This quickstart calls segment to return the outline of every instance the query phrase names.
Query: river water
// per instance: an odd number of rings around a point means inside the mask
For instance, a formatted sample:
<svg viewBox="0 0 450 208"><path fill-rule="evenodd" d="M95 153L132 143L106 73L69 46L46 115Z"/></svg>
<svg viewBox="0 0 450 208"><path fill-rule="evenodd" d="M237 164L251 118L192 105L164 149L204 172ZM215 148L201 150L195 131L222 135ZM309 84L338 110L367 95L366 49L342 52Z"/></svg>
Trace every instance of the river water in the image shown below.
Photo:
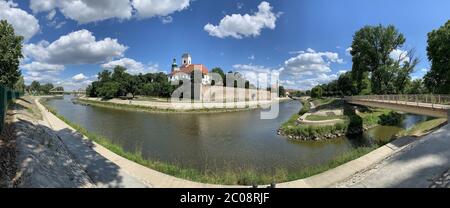
<svg viewBox="0 0 450 208"><path fill-rule="evenodd" d="M301 169L308 166L326 163L336 156L352 149L369 144L375 139L390 137L402 129L411 127L416 123L427 119L427 117L415 115L406 115L402 123L397 126L382 126L371 129L359 138L350 139L345 137L328 141L310 142L290 141L283 137L277 135L277 128L300 110L300 101L291 101L280 103L280 113L277 119L269 120L260 120L261 109L248 111L220 113L202 113L198 114L188 113L153 113L129 111L75 104L71 100L73 96L65 96L64 98L48 100L48 104L57 110L62 116L96 134L109 139L114 143L118 144L128 151L141 151L144 158L171 163L179 166L201 170L219 171L230 170L236 171L251 169L258 171L273 171L278 167L289 171Z"/></svg>

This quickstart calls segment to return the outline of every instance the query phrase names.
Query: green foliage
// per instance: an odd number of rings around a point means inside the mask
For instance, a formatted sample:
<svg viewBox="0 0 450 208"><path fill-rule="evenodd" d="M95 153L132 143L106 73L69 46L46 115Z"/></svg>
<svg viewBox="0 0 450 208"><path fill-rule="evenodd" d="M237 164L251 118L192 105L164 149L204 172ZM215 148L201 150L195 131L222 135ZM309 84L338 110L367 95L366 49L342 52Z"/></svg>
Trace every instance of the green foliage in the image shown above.
<svg viewBox="0 0 450 208"><path fill-rule="evenodd" d="M113 81L109 81L109 82L104 83L99 87L97 92L99 96L105 99L111 99L118 96L121 91L121 87L119 83Z"/></svg>
<svg viewBox="0 0 450 208"><path fill-rule="evenodd" d="M134 75L128 74L123 66L116 66L112 72L105 70L98 74L98 80L89 85L86 90L86 94L90 97L101 97L105 99L127 96L131 95L133 98L137 95L164 97L170 97L176 86L172 86L168 80L168 76L163 73L153 73Z"/></svg>
<svg viewBox="0 0 450 208"><path fill-rule="evenodd" d="M321 98L323 94L323 88L321 86L318 86L314 87L311 91L311 97L314 98Z"/></svg>
<svg viewBox="0 0 450 208"><path fill-rule="evenodd" d="M15 83L14 88L14 90L23 94L25 92L25 88L26 88L23 76L20 76L19 80Z"/></svg>
<svg viewBox="0 0 450 208"><path fill-rule="evenodd" d="M409 94L427 94L428 92L427 88L426 88L422 79L415 79L408 83L407 87L406 88L406 93Z"/></svg>
<svg viewBox="0 0 450 208"><path fill-rule="evenodd" d="M433 93L450 94L450 19L446 24L442 26L438 29L433 31L428 34L428 43L427 52L428 58L431 63L431 68L429 72L425 75L424 80L425 84L429 90Z"/></svg>
<svg viewBox="0 0 450 208"><path fill-rule="evenodd" d="M22 45L23 37L16 35L13 27L5 20L0 20L0 85L13 89L16 83L21 77L21 73L19 69L20 59L23 58L22 51Z"/></svg>
<svg viewBox="0 0 450 208"><path fill-rule="evenodd" d="M353 79L356 83L358 94L364 90L364 80L369 77L367 73L371 73L370 80L372 93L377 94L391 94L402 93L405 88L407 82L410 74L418 63L418 59L412 57L413 55L412 51L404 53L397 61L390 57L391 52L402 47L406 40L404 36L392 25L385 27L381 25L376 26L368 26L364 27L355 33L352 45L352 50L351 52L353 64L352 71Z"/></svg>
<svg viewBox="0 0 450 208"><path fill-rule="evenodd" d="M213 85L221 85L226 86L226 78L225 74L221 68L220 67L216 67L211 70L212 73L216 73L219 74L222 80L222 81L218 83L214 83Z"/></svg>
<svg viewBox="0 0 450 208"><path fill-rule="evenodd" d="M352 77L351 72L347 72L345 73L340 75L337 81L337 90L340 95L351 96L349 95L354 95L357 93L356 90L356 85L352 79Z"/></svg>

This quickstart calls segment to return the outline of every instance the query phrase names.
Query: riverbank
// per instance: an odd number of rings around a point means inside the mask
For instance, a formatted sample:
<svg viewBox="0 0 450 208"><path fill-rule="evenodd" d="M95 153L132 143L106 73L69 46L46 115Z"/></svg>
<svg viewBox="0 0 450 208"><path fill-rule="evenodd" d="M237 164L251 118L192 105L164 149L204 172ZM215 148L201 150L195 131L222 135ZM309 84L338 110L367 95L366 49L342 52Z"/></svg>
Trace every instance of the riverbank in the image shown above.
<svg viewBox="0 0 450 208"><path fill-rule="evenodd" d="M154 101L138 100L129 100L113 99L105 101L99 98L92 98L82 97L76 99L79 103L101 107L106 107L115 109L126 110L149 112L156 113L212 113L235 112L251 110L270 107L272 103L279 102L283 102L291 100L290 98L277 98L276 100L268 101L257 101L239 102L217 103L203 103L171 102Z"/></svg>
<svg viewBox="0 0 450 208"><path fill-rule="evenodd" d="M0 139L0 187L19 188L52 188L70 188L91 187L95 186L80 164L72 157L48 123L43 120L40 111L30 97L24 97L16 100L8 111L7 118L7 126Z"/></svg>
<svg viewBox="0 0 450 208"><path fill-rule="evenodd" d="M278 180L272 175L265 179L259 173L249 171L244 173L227 173L223 175L209 175L205 172L190 172L175 166L168 166L173 168L166 169L168 175L161 173L165 170L158 170L154 168L157 171L147 168L154 162L143 159L139 152L133 153L125 152L120 146L110 143L108 139L104 139L106 143L104 146L115 153L113 153L103 148L104 154L101 154L115 163L123 163L122 165L140 179L144 180L156 187L246 187L244 186L233 186L213 185L207 183L234 184L239 184L246 181L250 184L266 184L274 182L292 181L278 184L277 187L327 187L332 183L340 181L363 168L388 156L396 150L400 148L398 142L389 144L378 148L380 145L364 148L355 149L355 150L338 156L327 164L308 168L301 171L295 172L277 171L277 176ZM86 131L85 134L92 138L97 136ZM72 123L72 125L80 129L79 132L84 130ZM168 167L167 164L160 163L162 167ZM95 145L95 148L102 148L102 145ZM136 164L137 163L145 164L145 166ZM198 181L203 183L192 182L190 181ZM269 183L263 183L266 179ZM53 114L49 113L50 116L54 116L57 119ZM116 156L111 158L111 154ZM134 168L129 170L130 166ZM160 176L165 179L161 180ZM416 140L408 140L411 142ZM180 178L189 179L184 180Z"/></svg>
<svg viewBox="0 0 450 208"><path fill-rule="evenodd" d="M303 107L299 114L294 115L280 127L278 133L285 136L290 139L297 140L321 140L332 139L348 135L355 135L362 134L363 132L380 125L394 125L400 122L402 118L402 114L386 109L371 108L359 106L353 106L348 104L341 100L335 99L324 99L310 102L318 106L311 110L309 106L309 101L304 101ZM447 119L435 119L421 123L409 130L402 131L397 137L404 136L409 136L420 135L432 130L442 125Z"/></svg>

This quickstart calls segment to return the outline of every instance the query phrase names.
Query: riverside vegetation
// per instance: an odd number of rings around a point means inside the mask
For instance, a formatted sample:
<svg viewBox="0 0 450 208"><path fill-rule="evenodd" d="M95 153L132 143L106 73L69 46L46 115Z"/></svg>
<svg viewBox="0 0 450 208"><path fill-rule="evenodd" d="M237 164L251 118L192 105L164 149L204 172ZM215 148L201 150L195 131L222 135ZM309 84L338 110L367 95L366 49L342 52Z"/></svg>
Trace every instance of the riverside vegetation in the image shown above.
<svg viewBox="0 0 450 208"><path fill-rule="evenodd" d="M362 134L364 131L379 125L395 125L401 122L403 115L392 110L349 105L342 100L334 99L332 101L329 98L325 99L317 99L310 101L316 104L318 109L330 109L343 108L344 116L320 116L312 115L307 117L308 120L320 121L336 119L337 118L342 119L342 122L338 122L332 125L308 125L298 124L298 120L301 116L310 111L310 105L308 100L302 100L302 104L303 106L299 113L292 116L288 121L281 125L279 130L279 134L286 136L290 139L301 140L317 140L330 139L350 135L355 135ZM421 134L431 130L445 122L445 119L435 119L423 122L418 124L409 130L405 130L398 134L398 136L408 136Z"/></svg>

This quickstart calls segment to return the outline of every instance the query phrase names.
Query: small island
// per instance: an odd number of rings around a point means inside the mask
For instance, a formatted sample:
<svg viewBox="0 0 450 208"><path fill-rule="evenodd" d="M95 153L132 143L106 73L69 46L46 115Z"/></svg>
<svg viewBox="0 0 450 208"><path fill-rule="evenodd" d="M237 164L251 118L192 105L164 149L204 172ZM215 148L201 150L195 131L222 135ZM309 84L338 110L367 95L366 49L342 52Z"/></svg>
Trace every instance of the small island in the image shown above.
<svg viewBox="0 0 450 208"><path fill-rule="evenodd" d="M366 106L351 105L341 98L314 98L304 97L300 99L302 107L299 113L294 115L279 128L278 133L292 140L311 141L325 140L348 136L360 135L365 131L377 126L394 126L403 121L404 113L387 109L366 107ZM432 119L419 123L413 127L397 133L394 137L384 141L378 141L384 144L389 142L393 139L400 136L419 136L445 123L445 119L431 118Z"/></svg>

